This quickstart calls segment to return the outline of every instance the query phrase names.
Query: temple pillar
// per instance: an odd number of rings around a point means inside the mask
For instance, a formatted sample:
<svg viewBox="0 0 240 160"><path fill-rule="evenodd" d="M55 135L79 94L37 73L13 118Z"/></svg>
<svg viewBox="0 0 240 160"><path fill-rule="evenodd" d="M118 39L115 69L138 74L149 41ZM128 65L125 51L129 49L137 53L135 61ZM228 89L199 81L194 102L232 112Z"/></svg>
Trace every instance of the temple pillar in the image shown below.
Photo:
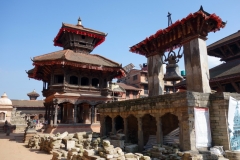
<svg viewBox="0 0 240 160"><path fill-rule="evenodd" d="M50 124L51 117L50 114L50 105L46 106L48 107L48 116L47 121L48 119L48 124Z"/></svg>
<svg viewBox="0 0 240 160"><path fill-rule="evenodd" d="M51 105L50 109L51 107L51 112L50 125L53 126L53 115L54 107L52 103Z"/></svg>
<svg viewBox="0 0 240 160"><path fill-rule="evenodd" d="M124 117L123 121L124 119L124 127L125 141L129 142L128 141L128 135L127 137L128 133L128 121L127 117Z"/></svg>
<svg viewBox="0 0 240 160"><path fill-rule="evenodd" d="M157 143L162 144L163 144L163 137L162 126L161 117L156 117L157 129L156 135L157 141Z"/></svg>
<svg viewBox="0 0 240 160"><path fill-rule="evenodd" d="M211 91L209 83L210 76L209 75L208 59L207 54L207 49L205 40L204 40L200 38L196 38L194 39L189 41L184 44L184 59L185 63L186 77L187 81L186 82L187 90L189 91L206 93L210 93Z"/></svg>
<svg viewBox="0 0 240 160"><path fill-rule="evenodd" d="M101 116L100 119L100 133L101 137L107 135L105 134L106 132L106 128L105 124L106 126L105 121L105 117L102 115L103 116L99 115Z"/></svg>
<svg viewBox="0 0 240 160"><path fill-rule="evenodd" d="M92 119L91 120L92 114L92 107L93 106L89 105L88 112L88 123L91 124L93 122L91 121Z"/></svg>
<svg viewBox="0 0 240 160"><path fill-rule="evenodd" d="M66 123L67 117L67 104L65 102L63 105L63 122Z"/></svg>
<svg viewBox="0 0 240 160"><path fill-rule="evenodd" d="M147 58L148 70L148 81L149 97L154 96L160 95L164 94L164 83L163 76L164 78L163 67L162 56L159 54Z"/></svg>
<svg viewBox="0 0 240 160"><path fill-rule="evenodd" d="M179 119L179 131L180 131L179 135L180 145L180 149L185 151L190 150L197 150L196 147L196 140L195 125L193 113L194 113L193 108L189 108L188 111L191 114L185 114L181 116L181 119Z"/></svg>
<svg viewBox="0 0 240 160"><path fill-rule="evenodd" d="M139 151L142 151L143 149L143 142L144 144L143 137L142 122L142 117L137 117L138 121L138 141Z"/></svg>
<svg viewBox="0 0 240 160"><path fill-rule="evenodd" d="M77 121L77 104L74 104L74 122L76 125Z"/></svg>
<svg viewBox="0 0 240 160"><path fill-rule="evenodd" d="M67 113L68 111L67 118L67 123L73 123L74 122L73 115L74 117L73 112L73 104L69 103L67 105Z"/></svg>
<svg viewBox="0 0 240 160"><path fill-rule="evenodd" d="M54 123L55 128L57 126L58 112L58 104L55 104L54 106L55 108L55 110Z"/></svg>
<svg viewBox="0 0 240 160"><path fill-rule="evenodd" d="M183 148L183 142L184 144L183 138L184 134L183 136L184 131L183 130L183 126L181 120L179 120L179 125L178 123L179 127L179 141L181 151Z"/></svg>
<svg viewBox="0 0 240 160"><path fill-rule="evenodd" d="M116 134L115 121L115 117L111 117L112 119L112 133L115 134Z"/></svg>
<svg viewBox="0 0 240 160"><path fill-rule="evenodd" d="M95 122L95 106L93 104L91 107L91 124Z"/></svg>
<svg viewBox="0 0 240 160"><path fill-rule="evenodd" d="M45 115L44 118L46 122L47 119L47 106L48 105L44 104L45 108Z"/></svg>

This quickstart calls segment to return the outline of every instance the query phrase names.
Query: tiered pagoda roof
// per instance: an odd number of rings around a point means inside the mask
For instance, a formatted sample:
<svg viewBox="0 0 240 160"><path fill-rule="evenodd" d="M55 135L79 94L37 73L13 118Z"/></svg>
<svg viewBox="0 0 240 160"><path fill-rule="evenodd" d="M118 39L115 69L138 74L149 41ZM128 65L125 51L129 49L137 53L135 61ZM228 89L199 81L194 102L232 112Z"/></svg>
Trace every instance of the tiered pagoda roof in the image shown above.
<svg viewBox="0 0 240 160"><path fill-rule="evenodd" d="M240 61L239 59L235 59L235 60L228 61L227 63L223 63L215 67L210 69L209 71L210 75L210 82L212 82L226 79L235 78L240 78Z"/></svg>
<svg viewBox="0 0 240 160"><path fill-rule="evenodd" d="M105 41L106 34L102 32L87 28L80 24L75 25L64 23L62 23L62 26L57 35L54 39L54 46L56 46L63 47L64 45L61 39L65 32L69 32L80 35L92 37L97 39L97 41L94 46L94 48L99 45ZM79 21L81 21L80 18Z"/></svg>
<svg viewBox="0 0 240 160"><path fill-rule="evenodd" d="M240 60L238 59L234 59L236 60L232 60L226 63L223 63L215 67L210 69L209 71L210 77L209 83L220 81L229 81L229 79L240 78ZM176 88L186 88L186 80L180 82L175 85Z"/></svg>
<svg viewBox="0 0 240 160"><path fill-rule="evenodd" d="M215 42L210 45L207 47L208 51L208 55L210 56L214 56L222 59L220 60L223 61L228 61L233 59L240 58L240 30L236 32Z"/></svg>
<svg viewBox="0 0 240 160"><path fill-rule="evenodd" d="M105 33L83 27L79 18L77 25L74 25L63 23L62 26L54 40L54 45L57 46L63 47L63 50L58 51L34 57L32 60L35 67L27 72L29 78L33 78L38 80L42 80L46 82L49 80L49 76L51 73L51 68L54 66L62 66L60 67L66 66L81 69L85 69L101 71L107 72L114 78L125 76L125 72L122 68L122 65L104 57L96 54L89 54L94 48L102 43L105 39L106 35Z"/></svg>

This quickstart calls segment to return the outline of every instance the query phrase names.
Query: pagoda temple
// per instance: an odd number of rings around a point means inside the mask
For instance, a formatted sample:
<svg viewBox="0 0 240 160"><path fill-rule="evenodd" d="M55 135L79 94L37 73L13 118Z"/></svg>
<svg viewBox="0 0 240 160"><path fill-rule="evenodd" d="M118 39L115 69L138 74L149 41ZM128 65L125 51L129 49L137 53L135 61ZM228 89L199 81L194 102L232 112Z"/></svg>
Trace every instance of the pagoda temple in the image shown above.
<svg viewBox="0 0 240 160"><path fill-rule="evenodd" d="M76 125L78 122L80 126L88 126L99 121L97 111L95 107L100 104L108 102L112 99L109 87L109 82L114 78L125 76L125 72L122 68L121 64L115 62L102 56L95 54L90 54L94 48L101 44L105 40L106 34L92 29L86 28L82 25L81 19L79 17L77 25L63 23L57 35L54 39L54 46L63 47L63 50L58 51L34 57L32 60L34 68L27 72L29 78L43 81L43 88L42 92L44 97L46 97L44 105L46 110L45 113L45 117L48 122L49 126L56 127L63 123L72 124Z"/></svg>
<svg viewBox="0 0 240 160"><path fill-rule="evenodd" d="M217 41L211 44L207 47L207 51L209 56L213 56L219 58L223 63L210 69L209 68L210 78L209 83L212 90L219 92L235 92L240 93L240 31L238 31ZM176 88L186 90L186 81L183 81L175 85Z"/></svg>
<svg viewBox="0 0 240 160"><path fill-rule="evenodd" d="M214 56L222 59L219 60L223 61L223 63L211 69L210 70L210 85L212 89L217 91L220 92L235 92L240 93L240 31L238 31L208 46L208 55L210 56Z"/></svg>

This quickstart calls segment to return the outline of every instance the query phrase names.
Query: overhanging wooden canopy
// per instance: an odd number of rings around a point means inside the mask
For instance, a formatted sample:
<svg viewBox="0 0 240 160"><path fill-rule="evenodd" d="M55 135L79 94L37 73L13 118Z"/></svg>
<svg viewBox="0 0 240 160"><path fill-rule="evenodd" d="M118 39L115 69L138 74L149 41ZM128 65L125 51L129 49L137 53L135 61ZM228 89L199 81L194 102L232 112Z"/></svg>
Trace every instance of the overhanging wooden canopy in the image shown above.
<svg viewBox="0 0 240 160"><path fill-rule="evenodd" d="M129 48L131 52L146 56L147 57L155 55L160 53L166 51L176 48L196 37L200 37L205 38L208 34L210 32L214 32L219 30L224 27L226 23L221 20L221 18L214 14L210 14L206 12L203 10L202 5L200 9L200 10L194 13L190 13L187 17L177 21L168 27L162 30L162 29L159 30L154 34L144 40L133 46Z"/></svg>

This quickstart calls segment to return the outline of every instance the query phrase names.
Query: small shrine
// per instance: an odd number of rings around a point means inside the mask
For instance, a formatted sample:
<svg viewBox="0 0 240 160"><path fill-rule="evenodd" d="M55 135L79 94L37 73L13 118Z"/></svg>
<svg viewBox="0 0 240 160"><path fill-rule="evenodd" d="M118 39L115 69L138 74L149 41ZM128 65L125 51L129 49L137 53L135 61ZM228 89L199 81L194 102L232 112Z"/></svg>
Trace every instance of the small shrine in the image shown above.
<svg viewBox="0 0 240 160"><path fill-rule="evenodd" d="M12 105L12 101L8 98L6 93L5 93L1 96L0 101L0 123L2 123L2 124L6 121L10 122L11 120L11 116L13 108Z"/></svg>
<svg viewBox="0 0 240 160"><path fill-rule="evenodd" d="M34 68L27 72L29 78L32 78L43 82L43 96L46 97L44 105L46 109L45 115L45 119L50 126L58 128L64 127L65 125L61 126L61 124L74 124L75 129L81 129L81 125L87 129L97 123L99 128L99 114L95 107L98 105L112 100L108 86L109 82L114 78L125 76L125 72L122 68L121 64L115 62L102 56L95 54L91 54L92 50L105 41L106 34L102 32L84 27L80 18L79 17L77 25L63 23L57 35L54 39L54 45L56 46L63 47L63 50L53 52L35 57L32 59Z"/></svg>
<svg viewBox="0 0 240 160"><path fill-rule="evenodd" d="M34 90L33 91L27 94L28 95L30 100L36 100L37 98L38 96L39 98L39 94Z"/></svg>

